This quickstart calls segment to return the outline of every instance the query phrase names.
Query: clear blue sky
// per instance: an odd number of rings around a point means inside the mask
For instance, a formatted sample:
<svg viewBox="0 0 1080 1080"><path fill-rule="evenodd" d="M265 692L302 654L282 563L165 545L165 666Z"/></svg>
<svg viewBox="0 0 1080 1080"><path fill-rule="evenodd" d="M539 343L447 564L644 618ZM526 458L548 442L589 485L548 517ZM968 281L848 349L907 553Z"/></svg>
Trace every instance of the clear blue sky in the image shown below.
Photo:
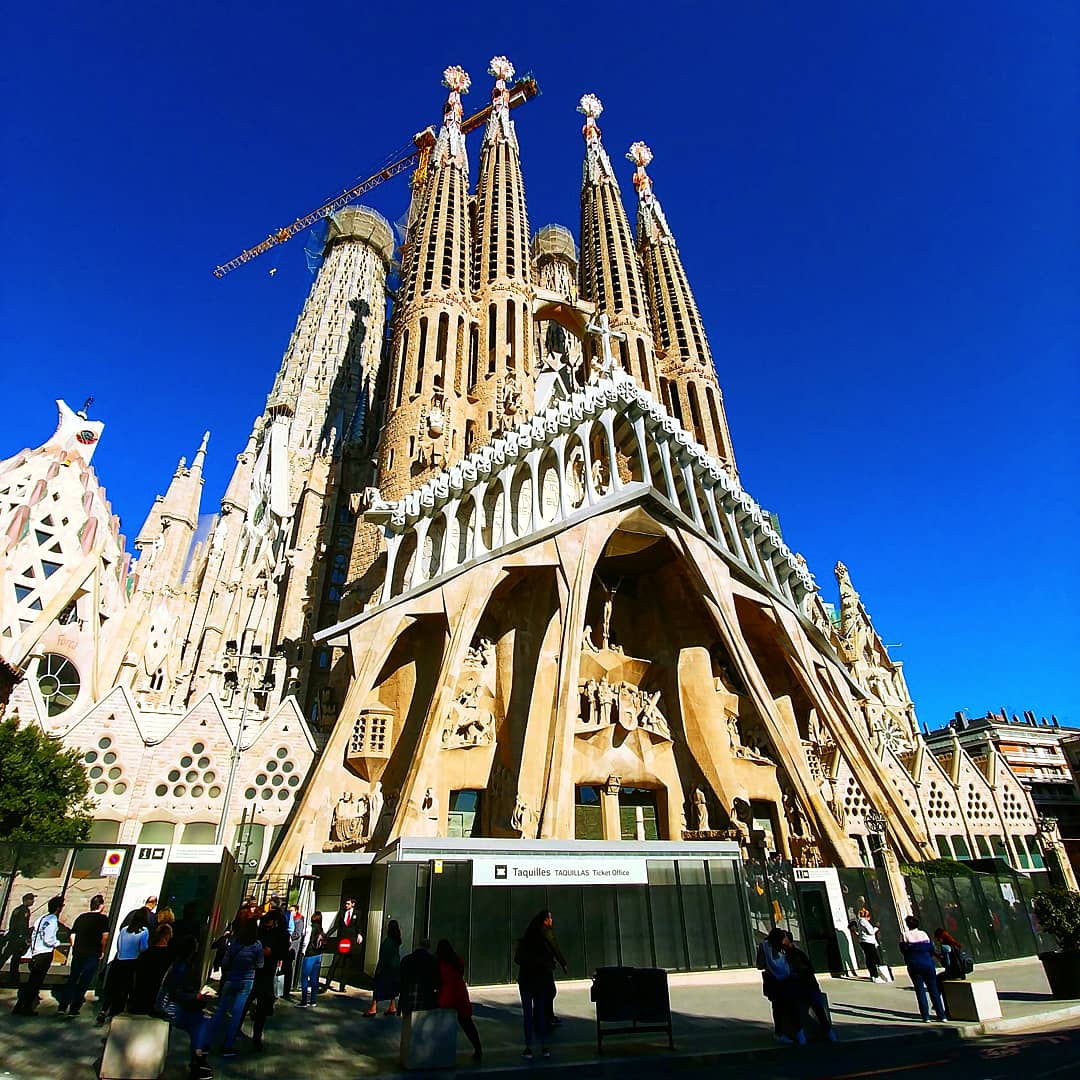
<svg viewBox="0 0 1080 1080"><path fill-rule="evenodd" d="M781 518L786 540L805 554L828 599L834 599L833 562L844 559L885 641L898 643L921 720L936 727L956 709L1028 708L1080 724L1077 551L1080 274L1077 5L1051 2L464 4L62 2L8 5L2 95L5 196L1 204L4 427L0 458L51 433L57 396L77 406L88 393L107 428L95 462L129 537L205 427L212 431L203 510L213 510L268 390L309 284L301 239L218 282L210 270L338 191L440 114L442 68L460 62L475 79L467 109L485 103L488 59L498 52L537 76L544 94L516 112L532 225L561 221L577 232L582 146L576 100L592 90L605 102L601 125L633 214L627 145L641 137L656 153L650 171L676 236L711 339L745 487ZM402 177L367 198L389 218L402 214L408 192Z"/></svg>

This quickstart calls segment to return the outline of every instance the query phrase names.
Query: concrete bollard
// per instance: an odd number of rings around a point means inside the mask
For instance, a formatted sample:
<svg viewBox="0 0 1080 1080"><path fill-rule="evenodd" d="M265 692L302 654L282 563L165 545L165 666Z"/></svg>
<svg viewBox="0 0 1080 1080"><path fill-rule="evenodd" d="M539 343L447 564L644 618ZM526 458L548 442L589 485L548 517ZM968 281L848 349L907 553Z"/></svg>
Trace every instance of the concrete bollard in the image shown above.
<svg viewBox="0 0 1080 1080"><path fill-rule="evenodd" d="M981 1021L1001 1018L1002 1014L994 980L945 980L942 984L947 1012L950 1020Z"/></svg>

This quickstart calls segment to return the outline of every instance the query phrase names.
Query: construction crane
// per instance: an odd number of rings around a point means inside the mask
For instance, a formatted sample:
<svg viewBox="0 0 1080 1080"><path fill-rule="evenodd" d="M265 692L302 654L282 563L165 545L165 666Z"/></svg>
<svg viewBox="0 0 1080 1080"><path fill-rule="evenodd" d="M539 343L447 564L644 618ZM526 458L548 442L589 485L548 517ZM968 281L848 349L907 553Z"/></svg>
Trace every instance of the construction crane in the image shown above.
<svg viewBox="0 0 1080 1080"><path fill-rule="evenodd" d="M416 167L411 183L414 191L419 190L426 178L436 138L434 127L428 127L413 137L411 147L377 172L313 211L271 234L263 241L213 270L214 276L220 279L235 269L310 227L386 181L406 170L415 159ZM514 109L539 93L538 85L530 74L515 82L509 92L509 107ZM483 125L489 118L492 109L489 105L461 122L462 133L467 133Z"/></svg>

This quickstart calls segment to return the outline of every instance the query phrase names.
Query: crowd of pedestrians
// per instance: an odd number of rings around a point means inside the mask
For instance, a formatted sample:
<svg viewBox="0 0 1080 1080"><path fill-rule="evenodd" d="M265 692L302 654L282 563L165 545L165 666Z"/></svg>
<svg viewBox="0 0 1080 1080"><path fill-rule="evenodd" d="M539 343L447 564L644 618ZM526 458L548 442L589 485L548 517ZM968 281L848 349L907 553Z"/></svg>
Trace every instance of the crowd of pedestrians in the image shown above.
<svg viewBox="0 0 1080 1080"><path fill-rule="evenodd" d="M351 897L345 900L329 928L318 910L306 918L298 907L287 907L276 894L263 906L250 896L213 947L220 980L216 1000L204 996L198 959L202 927L191 904L180 920L152 896L119 921L112 961L101 971L111 943L104 895L94 896L69 930L60 922L65 898L54 896L35 923L30 917L36 897L28 893L12 914L0 964L10 960L14 980L23 961L28 970L11 1013L17 1016L36 1015L41 988L58 946L70 942L70 971L56 995L59 1017L78 1016L90 988L98 979L99 1023L125 1012L162 1017L189 1036L191 1080L209 1080L213 1075L209 1054L217 1047L224 1058L234 1055L245 1018L251 1017L251 1048L259 1053L276 1003L299 990L298 1008L316 1008L319 996L338 983L341 993L359 965L362 920ZM427 938L403 957L401 925L389 918L380 943L370 1004L362 1015L394 1017L432 1009L452 1010L479 1063L484 1051L464 975L466 965L449 940L441 939L433 952ZM768 933L756 951L764 995L770 1001L775 1039L783 1045L806 1044L808 1018L813 1016L824 1040L838 1041L827 1003L810 960L785 928L777 926ZM556 970L569 967L555 934L552 912L543 908L533 916L517 941L513 958L521 1010L525 1059L550 1056L555 1019ZM953 933L939 926L931 936L909 915L898 943L923 1022L946 1020L944 983L967 977L973 962ZM886 983L880 928L864 906L848 926L863 952L870 980Z"/></svg>

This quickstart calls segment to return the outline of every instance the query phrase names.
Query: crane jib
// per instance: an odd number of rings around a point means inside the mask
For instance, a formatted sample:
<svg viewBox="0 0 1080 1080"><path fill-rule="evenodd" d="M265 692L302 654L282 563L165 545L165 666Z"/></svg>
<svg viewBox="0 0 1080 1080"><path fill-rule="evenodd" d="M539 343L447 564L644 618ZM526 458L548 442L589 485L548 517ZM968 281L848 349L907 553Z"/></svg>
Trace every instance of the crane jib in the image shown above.
<svg viewBox="0 0 1080 1080"><path fill-rule="evenodd" d="M287 241L300 232L328 216L385 181L404 171L424 150L424 145L417 141L409 150L381 170L305 216L278 230L257 245L214 269L213 274L219 279L277 245ZM513 109L539 93L537 82L530 76L525 76L510 89L509 106ZM485 122L490 115L491 106L487 106L462 122L461 126L464 133L473 130Z"/></svg>

